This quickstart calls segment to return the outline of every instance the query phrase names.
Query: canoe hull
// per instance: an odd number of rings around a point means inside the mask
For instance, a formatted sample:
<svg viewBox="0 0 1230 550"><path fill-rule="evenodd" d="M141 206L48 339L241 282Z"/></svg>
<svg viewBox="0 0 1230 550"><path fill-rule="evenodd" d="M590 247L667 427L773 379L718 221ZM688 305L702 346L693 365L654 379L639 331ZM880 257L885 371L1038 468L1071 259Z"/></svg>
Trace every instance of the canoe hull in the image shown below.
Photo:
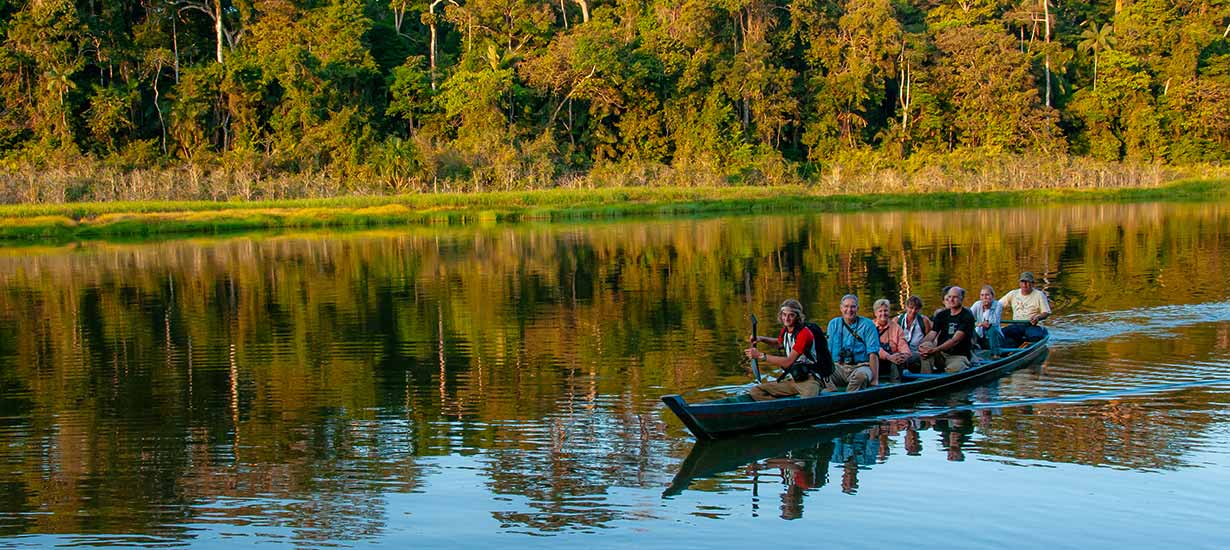
<svg viewBox="0 0 1230 550"><path fill-rule="evenodd" d="M680 395L674 394L662 397L663 401L698 439L712 439L774 427L793 425L840 417L946 389L988 381L1043 359L1048 351L1049 336L1003 358L979 364L958 373L935 376L922 376L912 381L873 387L852 393L840 392L805 398L790 398L758 402L712 402L689 404Z"/></svg>

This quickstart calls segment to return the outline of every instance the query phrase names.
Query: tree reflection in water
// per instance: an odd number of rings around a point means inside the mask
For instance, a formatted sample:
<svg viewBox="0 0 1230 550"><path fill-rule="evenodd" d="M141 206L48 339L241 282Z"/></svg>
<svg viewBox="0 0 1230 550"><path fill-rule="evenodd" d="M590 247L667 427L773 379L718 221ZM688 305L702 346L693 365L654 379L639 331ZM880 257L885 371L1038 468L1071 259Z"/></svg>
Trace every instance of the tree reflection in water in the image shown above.
<svg viewBox="0 0 1230 550"><path fill-rule="evenodd" d="M746 383L738 347L746 337L745 272L752 284L751 309L762 314L786 297L798 296L813 320L834 316L839 296L852 291L867 299L935 296L950 282L1006 284L1027 266L1040 275L1055 304L1054 332L1082 329L1043 372L1017 373L1010 386L1012 396L1047 397L1217 377L1224 366L1230 323L1184 320L1199 305L1203 316L1221 315L1230 265L1230 205L1145 204L935 212L662 220L567 225L413 228L346 234L258 235L145 243L75 243L64 247L0 248L0 461L0 534L135 532L179 540L195 522L286 528L302 540L369 539L388 529L389 501L435 490L443 457L463 460L495 502L481 513L506 529L542 532L596 528L652 514L618 499L620 489L657 492L691 444L683 429L661 414L659 395ZM1080 407L1006 408L997 415L888 425L756 456L722 471L770 458L790 460L757 468L789 475L783 516L800 516L803 496L830 487L857 493L869 484L868 467L904 456L933 456L928 434L940 439L945 457L980 455L1145 469L1185 468L1184 449L1217 422L1223 391L1199 387L1177 393L1161 406L1127 398ZM1163 326L1126 338L1090 330L1089 314L1118 331L1171 305L1179 310ZM1147 367L1176 362L1184 364L1164 376Z"/></svg>

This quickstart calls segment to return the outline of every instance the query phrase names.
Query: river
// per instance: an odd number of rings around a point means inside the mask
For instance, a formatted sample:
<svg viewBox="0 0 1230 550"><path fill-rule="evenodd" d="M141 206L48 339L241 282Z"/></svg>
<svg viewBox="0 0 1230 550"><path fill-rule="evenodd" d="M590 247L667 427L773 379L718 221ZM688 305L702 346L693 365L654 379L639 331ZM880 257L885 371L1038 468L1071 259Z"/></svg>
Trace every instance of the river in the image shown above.
<svg viewBox="0 0 1230 550"><path fill-rule="evenodd" d="M578 543L599 547L787 546L996 548L1161 546L1220 549L1230 538L1224 515L1230 493L1230 203L1145 203L944 211L639 219L584 223L406 227L357 232L271 233L142 242L90 242L0 247L0 545L377 547L538 546ZM836 314L840 295L856 293L867 316L872 299L921 296L930 312L947 284L961 284L975 294L984 283L1004 294L1027 269L1052 299L1050 358L997 381L850 420L700 446L658 400L670 392L696 398L737 392L749 379L739 350L754 312L765 333L780 301L795 296L821 325Z"/></svg>

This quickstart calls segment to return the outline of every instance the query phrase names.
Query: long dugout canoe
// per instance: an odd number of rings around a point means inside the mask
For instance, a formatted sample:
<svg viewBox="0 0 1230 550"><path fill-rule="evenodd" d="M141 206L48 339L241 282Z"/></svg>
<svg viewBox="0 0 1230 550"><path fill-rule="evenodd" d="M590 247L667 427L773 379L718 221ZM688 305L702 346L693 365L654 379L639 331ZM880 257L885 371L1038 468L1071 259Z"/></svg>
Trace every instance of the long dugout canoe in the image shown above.
<svg viewBox="0 0 1230 550"><path fill-rule="evenodd" d="M999 359L975 361L971 367L960 372L928 375L906 373L899 383L885 383L855 392L839 391L806 398L793 397L757 402L734 398L728 398L689 404L679 394L670 394L661 398L666 405L698 439L713 439L775 427L795 425L836 418L881 407L888 404L966 385L970 385L1000 377L1044 359L1048 351L1049 335L1023 348L1006 349Z"/></svg>

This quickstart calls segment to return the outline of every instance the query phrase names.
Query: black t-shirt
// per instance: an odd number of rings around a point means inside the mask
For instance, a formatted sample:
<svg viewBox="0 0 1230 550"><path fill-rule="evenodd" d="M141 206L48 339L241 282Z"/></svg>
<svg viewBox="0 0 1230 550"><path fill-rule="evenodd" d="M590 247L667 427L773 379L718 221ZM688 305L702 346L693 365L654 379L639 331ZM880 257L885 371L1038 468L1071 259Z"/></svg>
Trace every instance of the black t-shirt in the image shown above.
<svg viewBox="0 0 1230 550"><path fill-rule="evenodd" d="M942 345L955 335L959 331L964 332L965 336L960 342L945 352L950 355L959 355L970 356L971 344L975 327L975 318L968 308L962 308L961 312L954 316L949 309L945 309L935 315L933 319L933 328L937 333L936 346Z"/></svg>

